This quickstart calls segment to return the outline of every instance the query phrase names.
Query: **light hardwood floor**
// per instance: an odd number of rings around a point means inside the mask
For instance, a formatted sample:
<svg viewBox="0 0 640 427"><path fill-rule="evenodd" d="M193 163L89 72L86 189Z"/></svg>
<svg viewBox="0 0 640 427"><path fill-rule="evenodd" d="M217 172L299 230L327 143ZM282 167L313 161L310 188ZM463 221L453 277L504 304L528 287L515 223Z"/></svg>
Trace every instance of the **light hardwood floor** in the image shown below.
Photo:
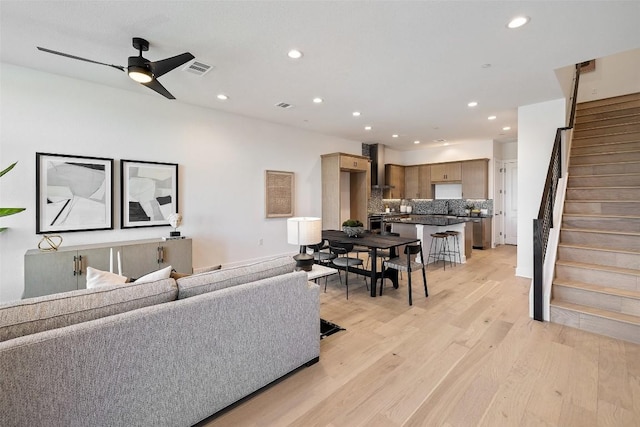
<svg viewBox="0 0 640 427"><path fill-rule="evenodd" d="M535 322L528 317L529 280L515 277L516 247L502 246L495 249L475 252L467 264L446 270L428 268L430 298L424 299L420 274L414 273L413 307L408 307L405 275L398 291L387 285L383 297L369 298L361 277L351 276L349 301L335 276L321 296L321 316L347 329L322 340L320 362L297 372L233 408L202 424L209 427L220 426L391 426L640 426L640 345L600 336L557 324Z"/></svg>

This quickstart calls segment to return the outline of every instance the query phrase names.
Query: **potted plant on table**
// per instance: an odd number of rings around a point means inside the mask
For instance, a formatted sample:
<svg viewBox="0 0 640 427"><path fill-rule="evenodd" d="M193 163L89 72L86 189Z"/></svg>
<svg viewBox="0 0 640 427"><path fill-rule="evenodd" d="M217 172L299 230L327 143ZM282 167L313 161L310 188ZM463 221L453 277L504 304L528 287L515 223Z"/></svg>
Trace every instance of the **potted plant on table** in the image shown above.
<svg viewBox="0 0 640 427"><path fill-rule="evenodd" d="M357 237L362 234L363 234L365 230L362 222L358 220L353 219L349 219L344 221L342 225L343 231L346 234L350 237Z"/></svg>

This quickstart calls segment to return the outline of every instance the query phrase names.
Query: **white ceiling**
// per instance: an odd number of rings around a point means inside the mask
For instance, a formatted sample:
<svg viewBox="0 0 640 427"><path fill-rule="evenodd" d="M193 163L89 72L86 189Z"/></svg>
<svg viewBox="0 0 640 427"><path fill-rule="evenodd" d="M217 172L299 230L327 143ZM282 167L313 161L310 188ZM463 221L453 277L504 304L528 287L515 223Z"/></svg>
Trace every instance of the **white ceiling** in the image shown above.
<svg viewBox="0 0 640 427"><path fill-rule="evenodd" d="M640 47L640 1L145 1L0 1L0 61L137 92L150 97L148 102L183 102L360 141L382 143L399 150L412 150L441 138L453 141L474 139L515 140L517 133L517 107L563 97L553 70L569 65ZM82 62L38 51L36 45L106 63L127 66L127 57L137 55L130 42L133 36L148 39L151 49L143 55L152 62L189 51L199 60L216 68L202 77L177 69L158 79L178 100L171 101L130 80L124 73L108 67ZM520 13L532 17L529 25L510 31L505 24ZM304 57L296 62L285 55L292 47L304 51ZM294 105L286 110L273 106L283 101ZM218 92L229 95L227 102L216 99ZM474 110L466 106L473 99L480 103ZM313 104L313 97L323 97L323 104ZM352 117L353 110L362 112L361 117ZM487 116L496 114L497 120L488 121ZM364 125L372 125L372 131L364 131Z"/></svg>

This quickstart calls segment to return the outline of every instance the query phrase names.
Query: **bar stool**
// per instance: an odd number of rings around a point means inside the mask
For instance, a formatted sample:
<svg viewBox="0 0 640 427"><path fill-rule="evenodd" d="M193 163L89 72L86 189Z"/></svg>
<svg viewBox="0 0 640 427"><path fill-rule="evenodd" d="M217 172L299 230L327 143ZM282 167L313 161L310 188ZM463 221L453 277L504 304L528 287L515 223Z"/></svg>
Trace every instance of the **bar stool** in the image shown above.
<svg viewBox="0 0 640 427"><path fill-rule="evenodd" d="M439 232L430 235L432 238L428 256L427 259L427 265L433 258L435 265L441 258L443 262L443 267L446 271L446 262L445 257L447 257L451 266L453 265L451 261L451 255L449 250L448 241L448 234L443 232Z"/></svg>
<svg viewBox="0 0 640 427"><path fill-rule="evenodd" d="M453 245L448 245L452 252L450 252L453 257L454 267L456 263L460 264L461 264L461 254L460 250L459 237L460 233L459 231L447 230L445 232L449 238L453 241ZM458 261L456 262L456 257L457 255Z"/></svg>

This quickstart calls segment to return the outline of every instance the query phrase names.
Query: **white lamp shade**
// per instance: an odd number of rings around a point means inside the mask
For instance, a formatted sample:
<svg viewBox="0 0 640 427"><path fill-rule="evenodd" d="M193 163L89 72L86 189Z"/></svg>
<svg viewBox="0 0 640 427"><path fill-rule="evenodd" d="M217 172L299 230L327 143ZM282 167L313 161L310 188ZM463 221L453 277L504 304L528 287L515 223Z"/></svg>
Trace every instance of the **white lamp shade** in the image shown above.
<svg viewBox="0 0 640 427"><path fill-rule="evenodd" d="M287 219L287 229L288 243L293 245L302 246L310 245L320 243L322 239L322 223L321 218L309 217L295 217Z"/></svg>

